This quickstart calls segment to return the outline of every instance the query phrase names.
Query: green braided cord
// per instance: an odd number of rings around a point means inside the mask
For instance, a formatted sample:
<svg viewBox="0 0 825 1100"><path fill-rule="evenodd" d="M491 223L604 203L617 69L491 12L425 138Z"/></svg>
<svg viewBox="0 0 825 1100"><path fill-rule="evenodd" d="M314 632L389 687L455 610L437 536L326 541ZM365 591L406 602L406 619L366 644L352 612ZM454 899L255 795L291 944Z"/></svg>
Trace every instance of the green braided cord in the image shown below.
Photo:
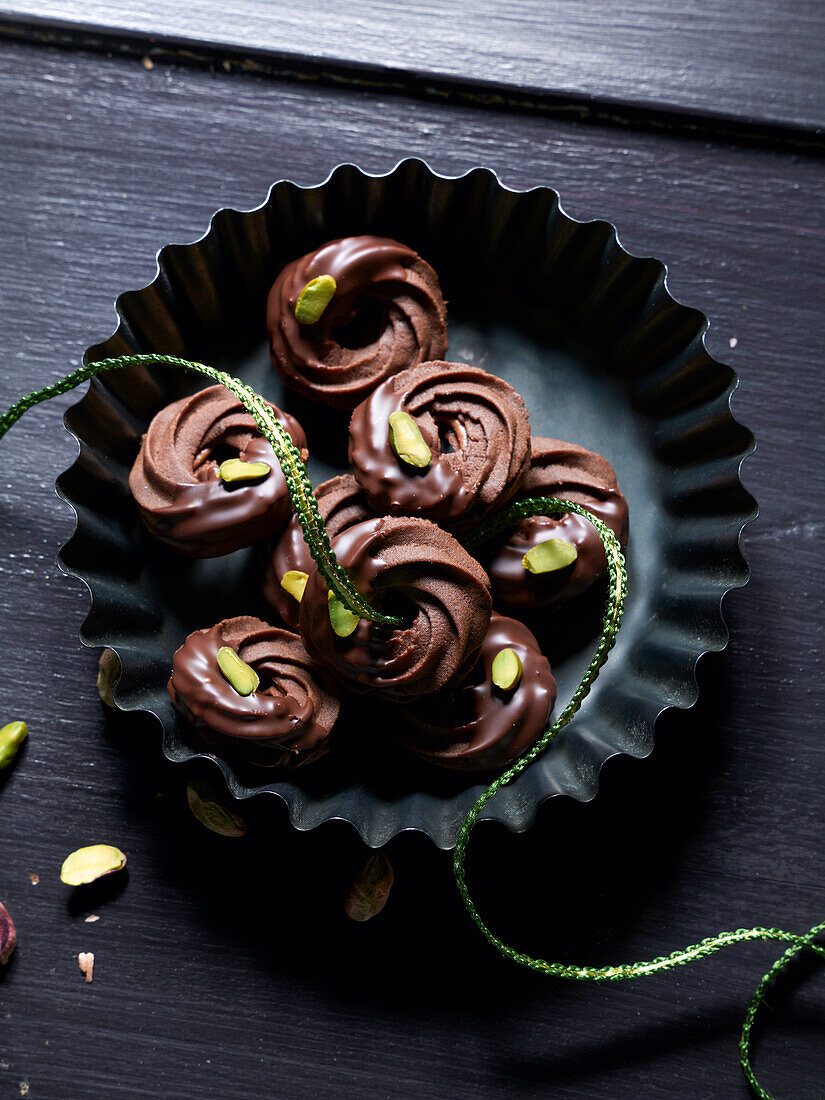
<svg viewBox="0 0 825 1100"><path fill-rule="evenodd" d="M362 617L387 626L397 626L401 623L397 617L384 614L372 606L356 589L346 571L340 566L331 547L306 468L289 434L266 403L256 392L236 378L209 366L168 355L145 355L138 354L105 359L80 367L56 383L27 395L16 402L0 419L0 438L32 406L68 391L97 374L132 366L167 365L202 374L223 385L232 392L255 420L277 457L307 544L320 572L328 586L349 609Z"/></svg>
<svg viewBox="0 0 825 1100"><path fill-rule="evenodd" d="M825 959L825 948L812 944L812 938L825 931L825 921L811 928L802 938L799 944L790 948L778 959L764 976L747 1008L739 1043L740 1059L747 1081L756 1095L762 1100L773 1100L773 1096L757 1081L751 1066L751 1048L752 1030L758 1010L764 1001L766 992L781 972L806 946Z"/></svg>
<svg viewBox="0 0 825 1100"><path fill-rule="evenodd" d="M792 945L763 977L747 1009L740 1040L740 1059L747 1081L760 1100L773 1100L753 1074L750 1060L753 1024L768 988L793 958L807 948L825 959L825 948L811 941L825 929L825 921L801 936L774 928L740 929L706 938L699 943L644 962L602 967L588 967L551 963L516 951L493 934L479 915L469 894L465 873L466 850L471 832L484 805L548 748L581 707L613 645L621 624L627 588L627 575L620 546L613 532L600 520L576 503L552 498L533 498L517 502L462 537L470 551L508 529L521 519L537 515L559 516L572 511L593 524L604 546L609 570L608 591L601 635L593 657L582 680L566 707L531 749L502 774L480 795L461 826L454 853L454 873L458 889L470 916L487 941L506 958L548 976L594 982L625 980L675 968L713 953L726 946L756 940L782 941ZM349 609L363 617L393 627L400 621L373 608L356 589L334 555L305 466L296 446L262 398L239 380L213 368L173 356L139 354L106 359L80 367L56 383L22 397L0 417L0 439L28 408L68 391L97 374L131 366L168 365L204 375L230 389L255 420L278 459L311 554L328 585Z"/></svg>
<svg viewBox="0 0 825 1100"><path fill-rule="evenodd" d="M825 921L801 936L779 929L758 927L725 932L648 961L601 967L589 967L550 962L517 951L495 936L478 913L467 886L465 865L468 841L482 809L499 790L511 782L537 757L548 748L581 707L612 647L621 623L626 593L627 575L621 548L613 532L599 519L577 504L553 498L532 498L515 503L464 536L465 545L471 550L513 527L519 520L536 515L559 516L570 511L580 515L594 526L604 546L609 570L607 599L601 635L594 654L581 682L564 710L533 746L490 785L475 802L461 826L454 851L454 875L461 898L471 918L489 944L506 958L539 973L565 979L594 982L618 981L649 975L674 968L702 958L730 945L757 940L781 941L793 944L763 978L747 1009L740 1039L740 1060L746 1079L760 1100L772 1100L771 1095L758 1083L751 1065L751 1036L754 1020L768 988L791 959L806 948L825 958L825 948L811 942L825 927Z"/></svg>

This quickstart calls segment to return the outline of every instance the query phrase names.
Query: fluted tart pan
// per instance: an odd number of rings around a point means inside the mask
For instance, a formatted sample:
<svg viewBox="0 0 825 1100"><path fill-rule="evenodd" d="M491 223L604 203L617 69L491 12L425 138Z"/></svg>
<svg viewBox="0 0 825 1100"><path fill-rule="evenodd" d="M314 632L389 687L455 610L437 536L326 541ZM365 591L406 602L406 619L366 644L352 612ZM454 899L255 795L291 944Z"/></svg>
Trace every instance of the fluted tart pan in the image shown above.
<svg viewBox="0 0 825 1100"><path fill-rule="evenodd" d="M405 160L385 176L370 176L352 165L341 165L316 187L277 182L261 206L251 211L220 210L201 239L160 249L154 281L118 297L116 332L86 352L87 362L136 351L165 353L208 362L238 375L272 401L297 415L308 435L315 484L343 468L336 424L285 390L269 365L264 323L266 293L281 265L332 238L369 232L409 243L437 269L448 304L450 359L482 366L510 382L526 398L533 434L569 440L601 453L613 464L630 507L629 597L623 629L607 665L580 713L548 752L486 806L482 816L524 831L545 799L562 793L583 801L594 797L603 763L618 752L644 758L652 749L656 720L668 707L689 708L697 698L696 665L700 656L728 644L721 603L726 591L746 584L748 571L739 548L740 531L756 509L738 474L755 441L729 410L737 376L705 349L707 318L671 297L661 261L629 255L606 221L579 222L566 215L554 190L512 191L483 167L456 178L441 177L419 160ZM421 830L443 849L453 846L462 818L486 784L482 776L441 771L411 758L389 738L367 701L345 707L335 747L323 761L289 772L255 770L207 752L173 711L166 687L173 652L189 632L235 614L272 615L260 594L260 547L205 561L184 561L144 531L126 483L143 430L159 407L204 383L161 367L115 372L95 381L64 419L80 446L79 458L57 481L58 493L76 510L77 529L60 553L61 566L88 585L92 605L79 633L85 645L116 649L124 669L114 697L120 709L153 713L161 724L163 753L175 763L210 756L237 800L261 793L284 800L293 826L306 831L332 819L346 819L372 847L407 829ZM546 615L538 626L556 675L562 707L585 669L598 629L601 596L597 591L571 612Z"/></svg>

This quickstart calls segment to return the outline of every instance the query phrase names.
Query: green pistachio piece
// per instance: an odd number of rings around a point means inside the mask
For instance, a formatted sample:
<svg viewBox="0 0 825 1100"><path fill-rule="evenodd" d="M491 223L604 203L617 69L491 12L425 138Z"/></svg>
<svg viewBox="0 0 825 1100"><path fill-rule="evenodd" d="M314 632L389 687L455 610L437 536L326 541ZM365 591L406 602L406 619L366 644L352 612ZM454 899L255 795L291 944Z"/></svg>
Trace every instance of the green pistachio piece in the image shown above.
<svg viewBox="0 0 825 1100"><path fill-rule="evenodd" d="M575 562L577 557L577 549L575 545L564 540L552 538L533 547L522 557L522 564L524 568L532 573L537 574L552 572L565 568Z"/></svg>
<svg viewBox="0 0 825 1100"><path fill-rule="evenodd" d="M523 669L521 660L512 648L504 648L497 653L492 664L491 675L493 683L503 691L509 691L515 688L521 680Z"/></svg>
<svg viewBox="0 0 825 1100"><path fill-rule="evenodd" d="M303 597L309 577L307 573L299 570L290 570L285 573L280 582L281 587L291 595L296 601L300 603Z"/></svg>
<svg viewBox="0 0 825 1100"><path fill-rule="evenodd" d="M230 458L221 463L218 469L218 475L220 480L228 484L251 481L258 481L268 476L271 472L271 468L266 462L246 462L236 458Z"/></svg>
<svg viewBox="0 0 825 1100"><path fill-rule="evenodd" d="M381 850L371 854L356 879L345 901L344 907L347 914L353 920L362 922L370 919L382 911L388 899L394 880L394 872L390 861Z"/></svg>
<svg viewBox="0 0 825 1100"><path fill-rule="evenodd" d="M28 733L27 726L23 721L13 721L0 728L0 771L9 766L15 758Z"/></svg>
<svg viewBox="0 0 825 1100"><path fill-rule="evenodd" d="M106 648L100 656L97 680L97 688L100 698L105 705L114 708L113 690L121 671L121 665L117 655L111 648Z"/></svg>
<svg viewBox="0 0 825 1100"><path fill-rule="evenodd" d="M232 810L220 797L216 791L206 781L194 780L188 783L186 790L188 804L193 815L203 826L220 835L235 838L244 835L247 830L246 821Z"/></svg>
<svg viewBox="0 0 825 1100"><path fill-rule="evenodd" d="M396 411L389 415L388 435L390 446L399 459L409 465L419 468L426 468L432 461L432 452L424 439L414 418L406 412Z"/></svg>
<svg viewBox="0 0 825 1100"><path fill-rule="evenodd" d="M299 323L309 325L314 324L320 319L336 291L337 287L335 279L329 275L323 275L308 282L299 295L295 305L295 317Z"/></svg>
<svg viewBox="0 0 825 1100"><path fill-rule="evenodd" d="M60 876L62 882L71 886L76 886L91 883L104 876L120 870L126 863L126 855L117 848L105 843L81 848L70 854L62 864Z"/></svg>
<svg viewBox="0 0 825 1100"><path fill-rule="evenodd" d="M247 696L256 691L260 683L259 677L256 671L242 660L235 651L225 645L219 649L217 655L217 664L222 674L234 689L242 696Z"/></svg>
<svg viewBox="0 0 825 1100"><path fill-rule="evenodd" d="M355 631L361 618L349 610L331 590L328 594L329 616L333 630L338 637L348 637Z"/></svg>
<svg viewBox="0 0 825 1100"><path fill-rule="evenodd" d="M4 905L0 902L0 965L5 965L9 960L16 947L17 939L16 929L13 920Z"/></svg>

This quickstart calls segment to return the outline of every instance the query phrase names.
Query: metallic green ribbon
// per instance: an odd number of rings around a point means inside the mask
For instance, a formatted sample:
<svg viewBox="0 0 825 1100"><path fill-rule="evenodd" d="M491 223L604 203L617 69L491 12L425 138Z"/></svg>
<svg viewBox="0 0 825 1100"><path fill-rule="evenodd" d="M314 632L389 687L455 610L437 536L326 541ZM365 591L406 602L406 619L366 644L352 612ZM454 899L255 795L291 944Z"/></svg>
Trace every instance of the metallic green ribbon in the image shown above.
<svg viewBox="0 0 825 1100"><path fill-rule="evenodd" d="M601 967L577 966L551 962L516 951L496 936L485 924L470 896L465 874L466 849L473 829L484 806L548 748L581 707L608 656L620 628L627 589L627 574L621 548L611 529L579 504L554 498L534 498L516 502L463 536L463 543L472 551L527 517L538 515L558 516L574 511L594 526L604 546L608 565L608 590L601 634L592 659L569 703L537 742L484 791L465 817L456 842L453 867L458 890L469 915L487 942L509 960L550 977L593 982L618 981L647 976L690 963L731 945L758 940L788 942L791 946L763 977L747 1008L739 1043L740 1060L747 1082L760 1100L773 1100L772 1095L758 1083L751 1065L752 1032L755 1019L767 991L784 968L803 950L810 950L825 959L825 948L812 942L825 928L825 921L801 935L774 928L754 927L722 933L648 961ZM235 377L205 365L166 355L135 355L105 359L82 366L56 383L22 397L0 417L0 439L28 408L64 393L96 375L131 366L166 365L201 374L228 388L255 420L279 460L304 537L319 570L329 587L350 610L366 619L390 626L399 625L399 620L376 609L356 588L337 560L318 509L307 470L294 443L263 398Z"/></svg>

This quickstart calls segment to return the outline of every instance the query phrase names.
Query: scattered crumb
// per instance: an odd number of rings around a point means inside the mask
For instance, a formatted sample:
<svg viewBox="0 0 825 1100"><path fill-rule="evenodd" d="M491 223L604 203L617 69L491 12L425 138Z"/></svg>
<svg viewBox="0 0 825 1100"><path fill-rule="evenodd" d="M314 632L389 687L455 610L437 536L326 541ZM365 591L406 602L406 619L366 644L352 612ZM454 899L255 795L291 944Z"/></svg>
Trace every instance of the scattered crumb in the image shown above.
<svg viewBox="0 0 825 1100"><path fill-rule="evenodd" d="M30 881L33 886L35 886L39 883L40 879L38 874L34 873L29 875Z"/></svg>
<svg viewBox="0 0 825 1100"><path fill-rule="evenodd" d="M90 915L85 918L85 923L92 923L96 922L100 919L98 915Z"/></svg>
<svg viewBox="0 0 825 1100"><path fill-rule="evenodd" d="M149 56L143 56L142 63L143 67L147 70L152 70L154 67L154 63Z"/></svg>
<svg viewBox="0 0 825 1100"><path fill-rule="evenodd" d="M222 67L226 72L230 72L232 67L231 63L228 59L224 59L222 63Z"/></svg>
<svg viewBox="0 0 825 1100"><path fill-rule="evenodd" d="M738 343L738 338L734 337L731 337L729 341L729 345L732 349L736 347Z"/></svg>
<svg viewBox="0 0 825 1100"><path fill-rule="evenodd" d="M78 956L78 964L81 971L85 976L86 983L93 982L94 953L81 952Z"/></svg>
<svg viewBox="0 0 825 1100"><path fill-rule="evenodd" d="M29 1084L25 1081L21 1081L19 1087L19 1096L23 1097L27 1096L30 1090Z"/></svg>

